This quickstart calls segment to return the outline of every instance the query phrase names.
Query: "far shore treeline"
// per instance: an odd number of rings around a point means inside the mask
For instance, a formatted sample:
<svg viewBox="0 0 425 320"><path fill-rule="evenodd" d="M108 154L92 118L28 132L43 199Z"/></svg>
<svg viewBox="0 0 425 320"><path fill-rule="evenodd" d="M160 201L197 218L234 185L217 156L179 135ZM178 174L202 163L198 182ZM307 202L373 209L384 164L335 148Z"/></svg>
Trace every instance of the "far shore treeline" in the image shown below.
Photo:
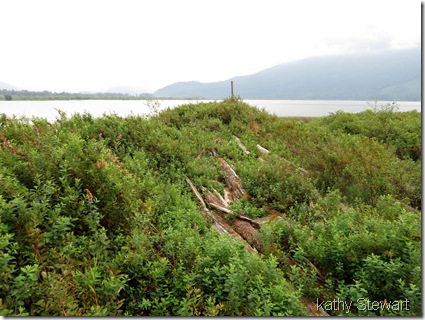
<svg viewBox="0 0 425 320"><path fill-rule="evenodd" d="M111 100L118 99L116 100L127 99L148 99L153 97L153 95L146 93L134 95L126 93L112 93L108 92L88 93L53 92L49 91L10 90L6 89L0 89L0 100L4 100L8 101L13 100L88 100L93 99L106 100Z"/></svg>

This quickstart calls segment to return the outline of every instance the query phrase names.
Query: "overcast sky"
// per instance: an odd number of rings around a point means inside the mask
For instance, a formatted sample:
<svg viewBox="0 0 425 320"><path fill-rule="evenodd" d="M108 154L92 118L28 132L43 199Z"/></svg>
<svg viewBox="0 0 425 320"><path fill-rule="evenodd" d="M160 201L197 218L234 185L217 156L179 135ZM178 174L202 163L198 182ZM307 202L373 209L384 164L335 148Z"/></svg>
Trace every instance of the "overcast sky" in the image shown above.
<svg viewBox="0 0 425 320"><path fill-rule="evenodd" d="M83 91L105 91L112 86L123 85L140 86L155 90L174 82L195 80L203 82L226 80L234 76L251 74L275 65L312 56L409 48L419 46L421 42L421 0L377 0L335 1L313 0L309 1L281 0L44 0L0 0L0 82L7 82L22 89L78 92Z"/></svg>

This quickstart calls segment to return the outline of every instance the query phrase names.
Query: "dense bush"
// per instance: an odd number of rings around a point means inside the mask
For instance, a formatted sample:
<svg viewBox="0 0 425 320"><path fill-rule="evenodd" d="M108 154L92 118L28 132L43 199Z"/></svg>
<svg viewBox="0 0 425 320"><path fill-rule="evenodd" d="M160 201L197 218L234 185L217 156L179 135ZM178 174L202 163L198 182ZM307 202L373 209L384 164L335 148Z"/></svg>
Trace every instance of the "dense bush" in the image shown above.
<svg viewBox="0 0 425 320"><path fill-rule="evenodd" d="M105 115L97 119L86 113L68 118L62 111L54 123L38 118L0 118L0 315L80 316L197 315L306 315L306 309L300 301L301 295L322 300L338 297L347 300L354 300L361 296L375 301L408 299L411 303L411 311L390 314L417 315L421 313L421 245L420 216L421 190L420 114L377 110L356 115L339 113L321 119L285 119L269 115L236 99L228 99L221 102L186 105L148 117ZM231 208L254 219L264 217L269 210L279 210L283 216L261 226L262 255L247 252L241 243L227 236L217 234L199 210L197 202L185 180L188 175L200 190L204 187L222 192L226 181L216 157L226 158L240 176L250 196L232 204ZM239 137L251 152L246 155L234 140L234 135ZM308 262L315 265L325 279L318 279ZM271 150L271 154L261 154L256 144ZM294 259L297 265L288 266L287 259ZM352 309L353 314L371 315ZM386 125L384 132L373 128Z"/></svg>
<svg viewBox="0 0 425 320"><path fill-rule="evenodd" d="M421 117L417 111L412 111L400 113L396 112L398 108L396 103L391 103L379 105L376 102L374 108L357 114L350 114L342 112L338 112L328 117L322 119L321 123L333 130L355 135L361 135L378 140L395 148L397 156L403 159L409 158L415 161L421 161Z"/></svg>

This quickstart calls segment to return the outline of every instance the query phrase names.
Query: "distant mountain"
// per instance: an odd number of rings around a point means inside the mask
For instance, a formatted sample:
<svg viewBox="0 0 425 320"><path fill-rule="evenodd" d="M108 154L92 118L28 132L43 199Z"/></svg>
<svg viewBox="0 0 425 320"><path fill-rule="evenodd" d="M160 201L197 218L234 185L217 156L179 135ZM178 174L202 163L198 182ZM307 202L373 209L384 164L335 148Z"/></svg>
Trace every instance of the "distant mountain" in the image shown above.
<svg viewBox="0 0 425 320"><path fill-rule="evenodd" d="M234 94L246 99L299 99L342 100L371 100L375 99L393 101L419 101L421 97L421 52L419 47L414 49L387 51L379 53L327 56L309 58L295 62L282 64L272 67L251 75L235 77L224 81L209 83L201 83L196 81L175 83L160 89L154 93L155 97L194 98L201 98L220 99L230 96L230 81L234 80Z"/></svg>
<svg viewBox="0 0 425 320"><path fill-rule="evenodd" d="M149 93L153 93L153 90L150 89L145 87L139 86L113 86L106 91L109 93L118 93L134 95L144 94Z"/></svg>
<svg viewBox="0 0 425 320"><path fill-rule="evenodd" d="M19 88L10 84L4 82L0 82L0 90L20 90Z"/></svg>

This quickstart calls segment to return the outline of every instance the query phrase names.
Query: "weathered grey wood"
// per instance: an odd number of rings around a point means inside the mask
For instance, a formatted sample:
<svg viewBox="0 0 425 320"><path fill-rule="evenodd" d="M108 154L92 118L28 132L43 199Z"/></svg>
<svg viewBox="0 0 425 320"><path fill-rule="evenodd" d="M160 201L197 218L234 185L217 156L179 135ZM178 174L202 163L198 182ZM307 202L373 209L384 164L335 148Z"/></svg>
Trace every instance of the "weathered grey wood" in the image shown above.
<svg viewBox="0 0 425 320"><path fill-rule="evenodd" d="M308 171L305 169L301 167L296 166L295 164L288 160L284 158L280 157L281 159L292 166L298 170L299 170L305 174L308 174ZM263 154L267 154L271 152L267 149L258 144L257 143L257 147ZM261 157L259 157L260 162L261 161L266 161Z"/></svg>
<svg viewBox="0 0 425 320"><path fill-rule="evenodd" d="M234 140L236 141L238 145L244 152L244 154L245 152L248 156L250 153L245 146L238 137L233 135Z"/></svg>
<svg viewBox="0 0 425 320"><path fill-rule="evenodd" d="M232 195L231 194L228 188L229 187L225 187L223 191L224 195L224 198L227 203L229 203L233 201Z"/></svg>
<svg viewBox="0 0 425 320"><path fill-rule="evenodd" d="M226 213L230 213L231 210L227 204L223 203L221 199L209 191L204 188L203 187L205 201L208 205L220 210Z"/></svg>
<svg viewBox="0 0 425 320"><path fill-rule="evenodd" d="M261 251L261 242L259 241L256 229L253 227L249 221L244 220L236 218L231 223L231 225L235 231L245 239L251 245L258 250Z"/></svg>
<svg viewBox="0 0 425 320"><path fill-rule="evenodd" d="M218 160L225 175L225 177L226 183L232 196L232 199L235 201L242 198L246 197L250 198L247 192L244 188L241 180L236 173L227 162L223 159L222 158L218 158Z"/></svg>
<svg viewBox="0 0 425 320"><path fill-rule="evenodd" d="M214 226L217 231L221 234L225 233L230 234L233 238L238 239L243 242L246 248L250 252L254 252L258 253L256 249L251 246L246 240L231 227L226 220L219 215L213 212L208 210L203 199L200 194L196 187L186 175L186 181L187 181L196 197L199 199L203 206L202 212L214 221ZM210 195L215 196L210 193Z"/></svg>
<svg viewBox="0 0 425 320"><path fill-rule="evenodd" d="M234 85L232 80L231 83L231 98L234 98Z"/></svg>
<svg viewBox="0 0 425 320"><path fill-rule="evenodd" d="M228 214L232 212L231 210L217 204L213 202L209 202L208 204L216 209L225 213Z"/></svg>
<svg viewBox="0 0 425 320"><path fill-rule="evenodd" d="M231 236L242 241L246 248L249 252L254 252L258 253L256 249L251 246L243 237L230 226L226 219L222 218L220 215L213 212L210 213L213 215L215 221L221 225Z"/></svg>
<svg viewBox="0 0 425 320"><path fill-rule="evenodd" d="M202 197L195 186L194 185L190 179L186 176L185 177L185 178L189 185L191 189L195 195L201 203L204 209L205 208L206 210L206 205Z"/></svg>
<svg viewBox="0 0 425 320"><path fill-rule="evenodd" d="M258 144L257 143L257 147L260 151L261 152L265 154L267 154L271 152L267 149Z"/></svg>
<svg viewBox="0 0 425 320"><path fill-rule="evenodd" d="M260 223L259 223L252 219L243 215L240 214L236 217L238 218L249 222L254 228L259 229L260 227Z"/></svg>
<svg viewBox="0 0 425 320"><path fill-rule="evenodd" d="M217 190L213 188L213 192L215 193L222 203L224 205L222 206L227 208L229 205L229 204L221 195Z"/></svg>
<svg viewBox="0 0 425 320"><path fill-rule="evenodd" d="M192 191L201 203L203 207L202 211L205 215L213 220L215 229L221 234L230 234L235 239L237 239L243 243L248 252L254 252L258 254L257 249L261 251L261 243L258 238L257 233L253 225L258 225L258 229L260 225L257 221L261 219L253 220L244 216L240 216L230 223L218 214L212 211L209 211L206 204L196 187L186 175L186 180L191 188ZM317 304L304 297L301 297L301 303L306 307L307 311L310 316L330 316L321 308L319 308ZM217 202L221 203L220 197L217 197L210 192L207 193ZM292 259L292 261L288 261L289 264L297 263ZM230 210L223 207L222 209ZM271 214L276 213L272 211ZM215 206L210 204L211 206Z"/></svg>

